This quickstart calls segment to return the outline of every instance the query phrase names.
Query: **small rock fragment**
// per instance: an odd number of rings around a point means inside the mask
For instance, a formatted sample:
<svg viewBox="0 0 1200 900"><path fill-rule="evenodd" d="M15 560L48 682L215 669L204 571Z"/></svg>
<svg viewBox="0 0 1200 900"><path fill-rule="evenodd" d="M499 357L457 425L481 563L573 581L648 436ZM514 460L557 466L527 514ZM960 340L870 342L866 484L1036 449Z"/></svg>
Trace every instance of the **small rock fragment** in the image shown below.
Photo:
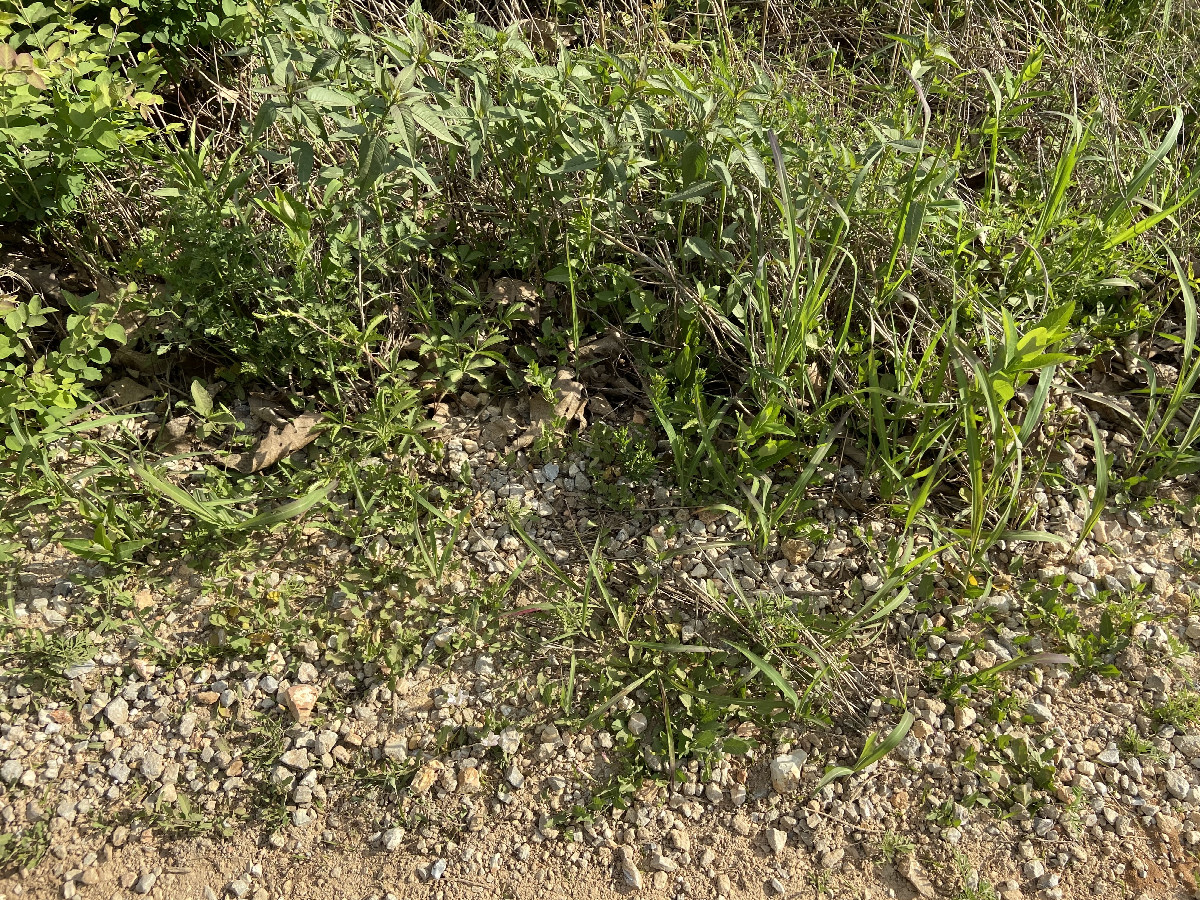
<svg viewBox="0 0 1200 900"><path fill-rule="evenodd" d="M410 785L410 792L420 795L428 792L440 777L441 765L431 762L422 767L415 775Z"/></svg>
<svg viewBox="0 0 1200 900"><path fill-rule="evenodd" d="M928 898L936 898L936 892L932 884L917 860L912 854L904 854L897 859L896 866L898 873L908 881L921 897Z"/></svg>
<svg viewBox="0 0 1200 900"><path fill-rule="evenodd" d="M647 864L652 871L669 873L674 871L678 868L678 864L668 857L661 854L655 854L648 859Z"/></svg>
<svg viewBox="0 0 1200 900"><path fill-rule="evenodd" d="M766 830L766 841L767 845L774 855L780 855L786 846L788 837L787 832L776 828L770 828Z"/></svg>
<svg viewBox="0 0 1200 900"><path fill-rule="evenodd" d="M133 892L139 894L148 894L155 884L157 877L156 873L149 872L141 875L132 888Z"/></svg>
<svg viewBox="0 0 1200 900"><path fill-rule="evenodd" d="M478 768L474 767L463 768L458 774L457 783L457 789L459 793L474 793L480 791L480 774Z"/></svg>
<svg viewBox="0 0 1200 900"><path fill-rule="evenodd" d="M320 693L319 688L311 684L296 684L289 687L284 693L284 703L290 714L297 723L303 724L309 721Z"/></svg>
<svg viewBox="0 0 1200 900"><path fill-rule="evenodd" d="M105 706L104 713L106 717L113 726L120 726L126 724L129 718L129 709L127 701L121 697L117 697L112 700Z"/></svg>
<svg viewBox="0 0 1200 900"><path fill-rule="evenodd" d="M402 828L393 827L384 831L381 836L381 845L384 850L390 852L399 848L403 842L404 832Z"/></svg>
<svg viewBox="0 0 1200 900"><path fill-rule="evenodd" d="M639 891L643 886L643 879L641 873L636 864L635 852L629 846L619 846L616 851L615 858L619 873L623 882L630 887Z"/></svg>
<svg viewBox="0 0 1200 900"><path fill-rule="evenodd" d="M797 750L789 754L782 755L773 760L770 767L772 786L776 792L781 794L794 792L799 788L802 775L801 769L807 758L807 753L802 750Z"/></svg>
<svg viewBox="0 0 1200 900"><path fill-rule="evenodd" d="M1187 779L1179 772L1174 770L1170 770L1165 773L1165 779L1168 792L1176 799L1181 801L1186 799L1191 789L1191 786Z"/></svg>

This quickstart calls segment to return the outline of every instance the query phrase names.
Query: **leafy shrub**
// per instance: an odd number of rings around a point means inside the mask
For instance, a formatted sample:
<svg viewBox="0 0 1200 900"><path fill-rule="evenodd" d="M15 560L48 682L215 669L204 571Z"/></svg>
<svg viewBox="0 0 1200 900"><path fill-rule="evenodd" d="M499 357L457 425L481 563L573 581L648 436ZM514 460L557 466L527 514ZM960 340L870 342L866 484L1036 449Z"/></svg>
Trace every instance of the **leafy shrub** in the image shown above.
<svg viewBox="0 0 1200 900"><path fill-rule="evenodd" d="M137 269L163 277L180 294L189 329L257 375L295 384L369 382L373 373L415 370L415 382L438 394L508 374L523 386L514 356L531 372L590 364L578 351L613 326L626 334L621 360L639 365L684 494L725 494L762 521L778 522L844 434L862 448L876 498L911 525L952 484L970 506L952 525L973 556L1004 535L1033 537L1023 496L1050 442L1043 424L1054 379L1077 360L1077 317L1137 299L1165 262L1157 238L1176 230L1200 194L1200 178L1181 142L1186 110L1108 158L1094 139L1103 123L1051 90L1040 49L1013 70L959 71L944 49L916 44L904 50L907 79L871 117L820 115L779 76L699 47L691 58L528 46L517 27L499 32L462 18L446 29L412 7L396 26L330 17L315 3L277 6L253 53L258 108L235 154L210 144L173 153L159 221L130 258ZM517 276L544 289L536 330L489 304L479 285L499 276Z"/></svg>
<svg viewBox="0 0 1200 900"><path fill-rule="evenodd" d="M145 44L180 48L188 46L206 47L217 41L239 41L245 37L251 25L256 11L252 5L238 0L128 0L121 6L128 6L135 19L141 42Z"/></svg>
<svg viewBox="0 0 1200 900"><path fill-rule="evenodd" d="M18 451L26 442L27 433L53 429L89 398L88 385L100 380L111 357L110 345L126 342L126 330L119 322L144 307L144 300L132 283L102 300L97 292L82 296L62 292L70 311L63 317L59 310L45 305L42 297L36 294L21 303L10 297L0 297L0 434L9 448ZM55 343L56 333L65 335Z"/></svg>
<svg viewBox="0 0 1200 900"><path fill-rule="evenodd" d="M88 168L114 166L119 150L145 140L155 131L148 123L151 108L163 101L153 92L163 73L156 50L131 51L138 35L128 30L134 18L127 11L111 8L109 21L92 26L80 19L85 3L57 0L52 6L39 2L21 5L16 12L0 12L0 185L0 219L40 220L55 213L69 212L86 185Z"/></svg>

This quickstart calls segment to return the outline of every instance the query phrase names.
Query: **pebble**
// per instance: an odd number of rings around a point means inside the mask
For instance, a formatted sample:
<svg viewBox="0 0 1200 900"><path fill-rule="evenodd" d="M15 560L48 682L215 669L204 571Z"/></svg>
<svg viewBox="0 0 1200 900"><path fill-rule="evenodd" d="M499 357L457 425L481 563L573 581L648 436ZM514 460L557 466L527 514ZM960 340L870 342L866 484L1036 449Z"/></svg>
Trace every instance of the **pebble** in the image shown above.
<svg viewBox="0 0 1200 900"><path fill-rule="evenodd" d="M653 871L664 872L668 873L673 872L678 868L678 864L670 858L662 854L653 854L647 861L648 868Z"/></svg>
<svg viewBox="0 0 1200 900"><path fill-rule="evenodd" d="M126 724L129 719L129 707L127 701L121 697L117 697L110 701L104 708L104 714L111 724L115 726L121 726Z"/></svg>
<svg viewBox="0 0 1200 900"><path fill-rule="evenodd" d="M1050 723L1053 719L1053 714L1049 707L1039 702L1034 701L1029 703L1026 709L1027 714L1037 723Z"/></svg>
<svg viewBox="0 0 1200 900"><path fill-rule="evenodd" d="M776 828L769 828L766 832L766 842L769 849L777 856L782 853L786 846L788 838L787 832Z"/></svg>
<svg viewBox="0 0 1200 900"><path fill-rule="evenodd" d="M134 893L141 894L146 894L150 892L154 885L157 879L156 873L144 873L137 880L132 889Z"/></svg>
<svg viewBox="0 0 1200 900"><path fill-rule="evenodd" d="M619 846L615 854L617 867L622 880L627 886L639 891L643 886L643 879L641 873L636 864L636 857L633 850L626 846Z"/></svg>
<svg viewBox="0 0 1200 900"><path fill-rule="evenodd" d="M512 727L507 727L500 733L498 746L506 756L512 756L519 750L521 736L519 731Z"/></svg>
<svg viewBox="0 0 1200 900"><path fill-rule="evenodd" d="M284 752L279 758L279 762L288 767L299 770L303 770L309 768L310 764L310 758L307 750L298 748Z"/></svg>
<svg viewBox="0 0 1200 900"><path fill-rule="evenodd" d="M1168 792L1175 798L1181 801L1186 800L1191 790L1191 786L1188 780L1179 772L1174 770L1170 770L1165 773L1165 780Z"/></svg>
<svg viewBox="0 0 1200 900"><path fill-rule="evenodd" d="M394 851L400 847L403 841L405 834L401 828L393 827L384 831L381 836L381 845L384 850L389 852Z"/></svg>
<svg viewBox="0 0 1200 900"><path fill-rule="evenodd" d="M773 789L780 794L795 792L799 788L802 776L802 768L807 758L807 753L802 750L796 750L789 754L778 756L771 762L770 773Z"/></svg>

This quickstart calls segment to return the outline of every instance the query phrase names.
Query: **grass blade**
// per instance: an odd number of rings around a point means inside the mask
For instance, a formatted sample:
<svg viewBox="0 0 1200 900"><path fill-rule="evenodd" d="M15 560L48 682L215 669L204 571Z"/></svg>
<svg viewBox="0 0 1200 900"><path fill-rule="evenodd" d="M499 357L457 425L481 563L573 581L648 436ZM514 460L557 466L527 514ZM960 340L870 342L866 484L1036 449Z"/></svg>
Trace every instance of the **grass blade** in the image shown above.
<svg viewBox="0 0 1200 900"><path fill-rule="evenodd" d="M800 697L782 673L762 657L745 647L734 643L728 645L735 649L748 659L754 667L770 681L792 705L794 710L799 710L801 704Z"/></svg>

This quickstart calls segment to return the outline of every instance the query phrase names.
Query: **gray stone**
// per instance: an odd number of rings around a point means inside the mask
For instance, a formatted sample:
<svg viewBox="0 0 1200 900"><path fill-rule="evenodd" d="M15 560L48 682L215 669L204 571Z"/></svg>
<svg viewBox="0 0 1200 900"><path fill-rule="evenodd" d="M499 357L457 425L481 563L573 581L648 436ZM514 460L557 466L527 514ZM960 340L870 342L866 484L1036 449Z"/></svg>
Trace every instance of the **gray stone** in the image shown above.
<svg viewBox="0 0 1200 900"><path fill-rule="evenodd" d="M1053 720L1053 714L1049 707L1036 701L1033 701L1028 704L1026 711L1037 723L1047 723Z"/></svg>
<svg viewBox="0 0 1200 900"><path fill-rule="evenodd" d="M24 770L19 761L15 759L9 759L4 762L0 769L0 780L8 784L12 784L18 781L22 777Z"/></svg>
<svg viewBox="0 0 1200 900"><path fill-rule="evenodd" d="M126 724L129 719L129 707L127 701L122 697L116 697L105 706L104 713L107 719L115 726L120 726Z"/></svg>
<svg viewBox="0 0 1200 900"><path fill-rule="evenodd" d="M310 809L304 808L296 809L292 814L292 823L294 827L301 828L305 827L315 821L316 816Z"/></svg>
<svg viewBox="0 0 1200 900"><path fill-rule="evenodd" d="M144 777L151 780L157 780L162 776L164 768L164 760L162 756L156 752L150 751L143 758L139 769Z"/></svg>
<svg viewBox="0 0 1200 900"><path fill-rule="evenodd" d="M445 873L447 868L447 861L442 858L438 858L431 866L429 872L430 880L436 881L441 879Z"/></svg>
<svg viewBox="0 0 1200 900"><path fill-rule="evenodd" d="M402 735L392 735L385 743L383 749L383 753L386 758L396 761L404 761L408 758L407 741Z"/></svg>
<svg viewBox="0 0 1200 900"><path fill-rule="evenodd" d="M336 732L327 730L318 734L314 746L314 753L319 757L331 753L338 740L338 736Z"/></svg>
<svg viewBox="0 0 1200 900"><path fill-rule="evenodd" d="M636 864L636 857L634 851L626 846L621 846L616 849L615 857L618 870L622 880L628 887L638 890L643 888L643 878Z"/></svg>
<svg viewBox="0 0 1200 900"><path fill-rule="evenodd" d="M283 753L279 758L279 762L288 767L299 770L307 769L310 764L310 757L306 749L297 748Z"/></svg>
<svg viewBox="0 0 1200 900"><path fill-rule="evenodd" d="M244 898L249 894L251 886L246 879L237 879L230 883L227 890L229 894L236 898Z"/></svg>
<svg viewBox="0 0 1200 900"><path fill-rule="evenodd" d="M66 669L65 674L69 680L73 680L85 677L95 670L96 664L90 660L85 662L74 664Z"/></svg>
<svg viewBox="0 0 1200 900"><path fill-rule="evenodd" d="M138 894L149 894L155 883L158 876L154 873L143 873L133 886L132 890Z"/></svg>
<svg viewBox="0 0 1200 900"><path fill-rule="evenodd" d="M654 871L669 873L673 872L678 868L678 864L668 857L661 854L655 854L650 857L647 862L648 868Z"/></svg>
<svg viewBox="0 0 1200 900"><path fill-rule="evenodd" d="M1168 792L1176 799L1182 801L1186 799L1191 789L1191 786L1188 781L1180 772L1174 770L1170 770L1165 773L1165 779Z"/></svg>
<svg viewBox="0 0 1200 900"><path fill-rule="evenodd" d="M399 828L390 828L383 832L381 838L381 845L383 849L390 852L394 851L400 847L404 838L404 831Z"/></svg>
<svg viewBox="0 0 1200 900"><path fill-rule="evenodd" d="M767 828L765 835L766 842L769 849L776 855L780 855L786 846L788 838L787 832L776 828Z"/></svg>
<svg viewBox="0 0 1200 900"><path fill-rule="evenodd" d="M521 736L519 731L515 728L511 726L506 728L500 733L498 746L504 754L510 756L516 753L520 745Z"/></svg>
<svg viewBox="0 0 1200 900"><path fill-rule="evenodd" d="M1174 747L1181 755L1190 760L1200 757L1200 734L1187 734L1183 735L1176 735L1172 740Z"/></svg>
<svg viewBox="0 0 1200 900"><path fill-rule="evenodd" d="M773 789L779 794L794 792L799 788L802 775L802 768L807 759L807 752L798 749L789 754L782 755L771 761L770 772Z"/></svg>

